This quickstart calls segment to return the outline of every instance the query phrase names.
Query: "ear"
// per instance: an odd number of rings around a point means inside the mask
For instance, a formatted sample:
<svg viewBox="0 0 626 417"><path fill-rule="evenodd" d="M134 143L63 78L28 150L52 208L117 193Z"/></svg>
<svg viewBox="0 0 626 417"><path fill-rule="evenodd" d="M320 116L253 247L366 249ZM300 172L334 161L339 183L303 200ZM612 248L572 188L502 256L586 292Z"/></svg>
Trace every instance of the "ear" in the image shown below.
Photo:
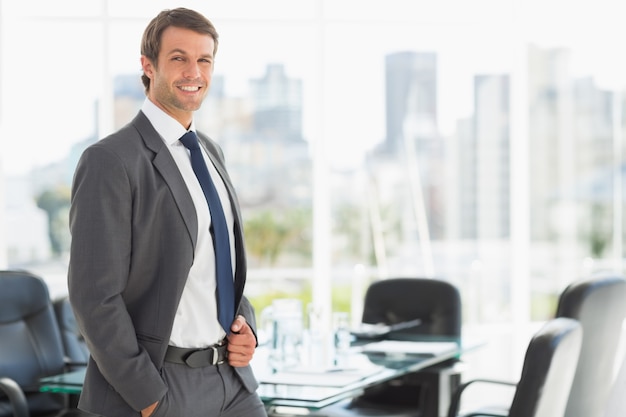
<svg viewBox="0 0 626 417"><path fill-rule="evenodd" d="M145 75L152 80L154 75L154 66L151 60L145 56L143 54L141 57L141 63L142 69Z"/></svg>

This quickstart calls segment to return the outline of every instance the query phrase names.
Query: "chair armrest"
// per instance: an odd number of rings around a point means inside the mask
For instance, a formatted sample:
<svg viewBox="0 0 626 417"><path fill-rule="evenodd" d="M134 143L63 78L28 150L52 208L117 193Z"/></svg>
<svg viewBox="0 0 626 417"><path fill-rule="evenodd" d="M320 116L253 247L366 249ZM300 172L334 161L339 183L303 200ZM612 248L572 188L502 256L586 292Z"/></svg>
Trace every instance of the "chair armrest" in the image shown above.
<svg viewBox="0 0 626 417"><path fill-rule="evenodd" d="M84 368L88 365L86 361L74 361L70 358L66 356L64 358L64 365L65 371L73 371L79 369Z"/></svg>
<svg viewBox="0 0 626 417"><path fill-rule="evenodd" d="M501 385L505 385L514 387L517 386L517 383L508 381L489 379L475 379L469 381L462 384L456 389L451 398L450 405L448 411L448 417L457 417L460 408L461 396L467 387L473 384L478 383L484 383ZM482 413L480 414L473 414L488 417L505 417L501 414L493 413L492 414L486 413Z"/></svg>
<svg viewBox="0 0 626 417"><path fill-rule="evenodd" d="M67 361L63 364L66 368L67 369L79 368L83 368L87 366L88 365L87 362L79 362Z"/></svg>
<svg viewBox="0 0 626 417"><path fill-rule="evenodd" d="M5 377L0 379L0 388L7 396L12 406L13 410L13 417L29 417L29 411L26 399L24 394L22 390L18 384L12 379Z"/></svg>

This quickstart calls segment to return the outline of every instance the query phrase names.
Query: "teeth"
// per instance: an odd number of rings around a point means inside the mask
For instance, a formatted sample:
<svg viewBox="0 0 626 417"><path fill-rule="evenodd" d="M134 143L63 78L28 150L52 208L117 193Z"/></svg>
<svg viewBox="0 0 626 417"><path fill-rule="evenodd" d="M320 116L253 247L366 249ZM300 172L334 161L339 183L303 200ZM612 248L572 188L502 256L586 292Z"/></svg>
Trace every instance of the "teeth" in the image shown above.
<svg viewBox="0 0 626 417"><path fill-rule="evenodd" d="M195 86L181 86L180 88L184 91L190 91L190 92L199 90L199 87Z"/></svg>

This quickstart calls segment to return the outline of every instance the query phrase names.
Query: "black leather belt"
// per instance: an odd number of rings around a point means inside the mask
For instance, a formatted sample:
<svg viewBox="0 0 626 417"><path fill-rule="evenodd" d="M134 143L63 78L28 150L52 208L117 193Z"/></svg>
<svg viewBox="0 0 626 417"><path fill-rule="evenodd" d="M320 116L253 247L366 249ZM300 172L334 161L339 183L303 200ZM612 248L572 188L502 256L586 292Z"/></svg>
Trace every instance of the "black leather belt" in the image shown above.
<svg viewBox="0 0 626 417"><path fill-rule="evenodd" d="M180 364L185 364L192 368L197 368L212 365L216 365L224 363L227 359L228 354L226 342L221 342L221 343L200 349L194 348L183 348L172 346L168 346L164 360L168 362Z"/></svg>

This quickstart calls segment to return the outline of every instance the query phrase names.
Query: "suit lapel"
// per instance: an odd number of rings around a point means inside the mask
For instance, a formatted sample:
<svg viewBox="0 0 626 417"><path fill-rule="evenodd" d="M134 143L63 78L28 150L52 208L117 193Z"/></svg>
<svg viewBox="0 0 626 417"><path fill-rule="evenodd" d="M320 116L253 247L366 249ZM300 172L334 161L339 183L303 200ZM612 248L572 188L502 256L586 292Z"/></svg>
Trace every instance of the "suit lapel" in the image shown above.
<svg viewBox="0 0 626 417"><path fill-rule="evenodd" d="M196 247L198 227L196 211L193 202L183 178L170 152L161 138L144 114L141 111L132 122L139 132L148 148L155 153L153 164L157 170L162 176L169 188L179 209L192 241L194 249Z"/></svg>

